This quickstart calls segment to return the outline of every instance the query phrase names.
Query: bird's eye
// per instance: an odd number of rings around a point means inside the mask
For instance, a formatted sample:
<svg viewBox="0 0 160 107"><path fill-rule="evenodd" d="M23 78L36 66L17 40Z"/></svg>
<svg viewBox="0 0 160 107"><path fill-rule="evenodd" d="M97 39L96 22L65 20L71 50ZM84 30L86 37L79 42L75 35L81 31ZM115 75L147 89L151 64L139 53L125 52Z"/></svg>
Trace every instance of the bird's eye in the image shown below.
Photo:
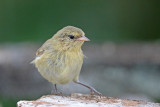
<svg viewBox="0 0 160 107"><path fill-rule="evenodd" d="M69 35L70 40L71 39L74 39L74 36L73 35Z"/></svg>

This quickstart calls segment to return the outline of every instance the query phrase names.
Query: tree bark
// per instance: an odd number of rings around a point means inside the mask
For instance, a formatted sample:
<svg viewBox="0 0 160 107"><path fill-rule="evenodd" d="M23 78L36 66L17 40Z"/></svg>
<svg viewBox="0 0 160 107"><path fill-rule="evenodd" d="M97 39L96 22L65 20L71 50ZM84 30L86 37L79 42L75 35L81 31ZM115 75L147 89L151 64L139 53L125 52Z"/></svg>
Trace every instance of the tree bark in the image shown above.
<svg viewBox="0 0 160 107"><path fill-rule="evenodd" d="M17 102L17 107L60 107L58 106L65 107L98 107L160 107L160 104L156 103L147 102L135 100L121 99L113 98L102 96L93 95L89 95L83 94L75 93L70 96L65 96L51 95L47 95L43 96L40 98L34 101L21 101Z"/></svg>

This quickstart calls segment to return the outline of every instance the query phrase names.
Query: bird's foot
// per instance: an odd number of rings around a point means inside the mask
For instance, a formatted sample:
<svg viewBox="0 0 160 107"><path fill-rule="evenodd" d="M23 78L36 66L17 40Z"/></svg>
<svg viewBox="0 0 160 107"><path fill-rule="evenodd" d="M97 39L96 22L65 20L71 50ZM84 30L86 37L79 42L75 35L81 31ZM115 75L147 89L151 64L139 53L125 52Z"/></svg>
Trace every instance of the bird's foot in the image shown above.
<svg viewBox="0 0 160 107"><path fill-rule="evenodd" d="M92 95L96 94L100 96L103 96L101 93L94 89L91 89L90 91L90 95Z"/></svg>
<svg viewBox="0 0 160 107"><path fill-rule="evenodd" d="M61 95L63 95L62 92L59 92L51 91L51 95L63 96Z"/></svg>

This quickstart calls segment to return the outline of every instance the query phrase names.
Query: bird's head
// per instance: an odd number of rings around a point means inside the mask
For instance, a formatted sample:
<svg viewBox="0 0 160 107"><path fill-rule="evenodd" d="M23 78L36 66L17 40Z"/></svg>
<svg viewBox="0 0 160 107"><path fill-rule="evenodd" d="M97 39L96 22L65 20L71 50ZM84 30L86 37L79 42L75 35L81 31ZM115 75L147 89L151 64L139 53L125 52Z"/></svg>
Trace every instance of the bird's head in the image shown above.
<svg viewBox="0 0 160 107"><path fill-rule="evenodd" d="M86 41L90 41L86 36L85 38L85 33L79 28L72 26L67 26L63 28L56 33L53 37L57 42L59 42L64 49L68 49L81 48L81 47L85 40Z"/></svg>

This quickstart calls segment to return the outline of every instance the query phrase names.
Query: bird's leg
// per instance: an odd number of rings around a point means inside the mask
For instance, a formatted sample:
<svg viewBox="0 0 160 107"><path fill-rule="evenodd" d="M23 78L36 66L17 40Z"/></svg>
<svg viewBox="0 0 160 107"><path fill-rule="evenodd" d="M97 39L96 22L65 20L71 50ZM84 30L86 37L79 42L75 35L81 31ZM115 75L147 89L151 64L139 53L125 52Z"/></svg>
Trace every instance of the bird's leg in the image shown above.
<svg viewBox="0 0 160 107"><path fill-rule="evenodd" d="M62 92L58 92L57 85L55 83L54 86L55 91L52 91L51 94L56 95L62 95Z"/></svg>
<svg viewBox="0 0 160 107"><path fill-rule="evenodd" d="M74 82L81 85L89 89L90 89L91 93L92 94L96 93L96 94L101 96L103 95L92 87L80 82Z"/></svg>
<svg viewBox="0 0 160 107"><path fill-rule="evenodd" d="M58 92L57 85L55 83L54 85L56 93Z"/></svg>

